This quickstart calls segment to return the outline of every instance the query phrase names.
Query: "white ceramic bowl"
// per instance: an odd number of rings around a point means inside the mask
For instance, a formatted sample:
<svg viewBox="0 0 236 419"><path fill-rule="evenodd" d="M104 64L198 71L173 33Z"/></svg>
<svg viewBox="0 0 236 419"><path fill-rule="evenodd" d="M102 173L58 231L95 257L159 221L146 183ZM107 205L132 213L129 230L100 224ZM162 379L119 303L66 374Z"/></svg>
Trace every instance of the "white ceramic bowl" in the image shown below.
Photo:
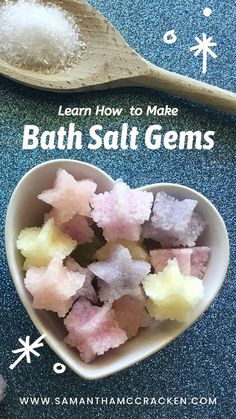
<svg viewBox="0 0 236 419"><path fill-rule="evenodd" d="M177 198L189 198L198 200L197 211L208 224L206 231L201 239L201 244L211 247L211 254L204 280L205 290L205 297L199 305L197 312L191 322L184 324L168 321L162 322L157 326L141 330L136 337L127 342L118 349L112 350L100 357L90 364L86 364L80 359L79 352L64 344L63 339L66 334L62 321L54 313L41 310L35 310L32 306L32 297L23 285L24 273L22 269L23 259L16 247L16 240L21 229L31 226L40 225L43 220L43 215L49 207L36 197L42 190L51 188L58 168L63 168L73 175L76 179L91 178L98 184L98 192L112 189L114 180L100 169L88 164L73 160L53 160L40 165L32 169L23 177L14 190L9 205L6 218L5 234L6 250L9 268L17 291L33 323L41 334L46 333L46 341L61 359L67 365L78 374L87 379L98 379L114 373L136 363L158 351L190 327L207 308L216 296L222 286L229 262L229 245L227 232L224 222L216 209L204 196L193 190L181 185L164 183L145 186L139 189L155 192L163 190Z"/></svg>

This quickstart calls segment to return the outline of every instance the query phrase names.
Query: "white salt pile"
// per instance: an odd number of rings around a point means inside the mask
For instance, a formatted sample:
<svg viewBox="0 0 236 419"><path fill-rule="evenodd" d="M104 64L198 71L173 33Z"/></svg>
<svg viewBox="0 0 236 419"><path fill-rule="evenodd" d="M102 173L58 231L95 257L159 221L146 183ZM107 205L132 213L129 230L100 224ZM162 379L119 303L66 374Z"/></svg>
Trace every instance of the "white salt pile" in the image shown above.
<svg viewBox="0 0 236 419"><path fill-rule="evenodd" d="M52 72L70 67L78 60L81 55L81 50L85 48L85 45L81 38L80 31L73 17L57 6L50 4L44 4L37 0L19 0L15 2L7 0L0 8L0 57L10 64L23 68L41 71Z"/></svg>

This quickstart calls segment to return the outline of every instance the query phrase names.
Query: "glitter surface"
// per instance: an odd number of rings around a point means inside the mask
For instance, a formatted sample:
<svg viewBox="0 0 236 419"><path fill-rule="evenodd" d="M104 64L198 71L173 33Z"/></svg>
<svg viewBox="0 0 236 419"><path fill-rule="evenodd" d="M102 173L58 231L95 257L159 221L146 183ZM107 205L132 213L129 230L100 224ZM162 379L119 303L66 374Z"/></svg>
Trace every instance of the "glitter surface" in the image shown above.
<svg viewBox="0 0 236 419"><path fill-rule="evenodd" d="M8 382L8 395L0 406L0 417L4 419L53 418L97 418L184 419L213 418L222 419L235 417L233 384L235 361L233 353L235 348L235 266L232 262L235 258L235 176L236 132L235 119L166 96L154 91L134 88L103 92L67 95L57 95L31 90L1 78L0 83L1 104L0 109L0 136L3 153L1 159L2 168L0 176L1 188L1 281L0 290L1 321L0 372ZM57 158L73 158L95 164L115 178L121 177L133 187L156 182L178 182L197 189L214 203L226 222L231 242L231 263L223 288L214 303L194 326L157 354L125 371L99 381L88 382L77 376L68 367L62 375L54 374L53 365L60 361L47 345L42 348L40 358L34 358L32 364L21 363L13 372L8 367L14 359L11 350L15 348L19 337L25 338L28 333L35 340L38 335L18 297L9 273L5 255L3 235L5 214L11 194L23 174L38 163ZM217 44L217 60L210 60L206 78L207 82L236 91L235 54L231 28L235 26L235 6L233 0L228 1L186 2L180 0L134 1L94 0L90 2L104 13L122 33L128 42L146 58L163 67L197 78L201 79L201 63L188 52L195 36L205 33L214 37ZM21 151L24 124L38 124L41 131L67 126L70 122L75 122L83 132L96 123L101 123L106 130L118 128L125 122L137 127L143 135L148 126L155 123L162 125L162 133L171 130L215 130L215 148L210 151L167 151L163 149L152 151L141 145L143 140L141 134L139 150L89 151L85 147L80 151L44 151L39 148L34 151ZM123 406L105 405L76 406L64 404L57 405L54 398L73 397L83 397L175 397L217 397L217 405L129 405ZM123 117L118 118L94 117L67 118L57 116L59 105L66 106L96 107L100 105L125 107ZM179 115L175 117L129 117L128 108L133 105L145 107L150 104L160 107L167 104L179 108ZM52 397L48 406L22 406L18 398L23 397ZM178 38L175 44L168 46L163 41L163 34L174 27ZM205 6L212 7L213 13L207 20L201 12Z"/></svg>

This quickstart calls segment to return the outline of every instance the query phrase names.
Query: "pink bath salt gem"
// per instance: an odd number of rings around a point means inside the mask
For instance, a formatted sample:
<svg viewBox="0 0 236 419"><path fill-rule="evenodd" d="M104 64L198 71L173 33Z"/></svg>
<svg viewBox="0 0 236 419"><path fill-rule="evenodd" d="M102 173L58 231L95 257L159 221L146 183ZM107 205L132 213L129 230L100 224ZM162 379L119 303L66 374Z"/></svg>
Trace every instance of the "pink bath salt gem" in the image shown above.
<svg viewBox="0 0 236 419"><path fill-rule="evenodd" d="M201 279L205 274L209 257L210 247L194 247L187 249L159 249L150 251L151 263L154 268L155 272L162 272L164 268L168 265L168 261L171 259L176 259L181 273L187 276L193 276Z"/></svg>
<svg viewBox="0 0 236 419"><path fill-rule="evenodd" d="M125 239L135 241L139 239L141 231L141 226L150 216L153 199L153 194L149 192L130 189L128 185L121 181L117 181L112 191L94 195L91 200L92 212L92 218L103 231L104 236L107 241L114 241L118 239Z"/></svg>
<svg viewBox="0 0 236 419"><path fill-rule="evenodd" d="M76 214L87 216L91 216L90 200L94 193L97 187L96 183L90 180L82 180L76 181L74 177L68 173L63 169L58 169L53 189L45 190L37 197L53 207L52 214L56 224L62 224L72 219Z"/></svg>
<svg viewBox="0 0 236 419"><path fill-rule="evenodd" d="M88 266L89 270L104 282L99 282L100 287L99 294L101 301L112 301L124 295L129 294L137 296L137 293L140 294L139 285L142 280L150 273L151 266L148 262L144 261L133 260L128 249L120 245L118 245L116 249L107 260L93 263Z"/></svg>
<svg viewBox="0 0 236 419"><path fill-rule="evenodd" d="M69 257L66 260L66 268L70 271L79 273L85 276L85 280L82 287L77 291L75 298L76 299L79 297L84 297L89 300L93 303L97 303L98 302L98 298L95 290L92 284L92 281L94 277L93 273L86 268L81 267L73 258Z"/></svg>
<svg viewBox="0 0 236 419"><path fill-rule="evenodd" d="M86 217L79 215L75 215L72 219L60 225L60 229L74 240L76 240L78 244L83 244L87 243L92 242L92 241L94 237L94 232L92 228L90 226L89 221Z"/></svg>
<svg viewBox="0 0 236 419"><path fill-rule="evenodd" d="M210 249L211 248L207 247L202 246L204 247L196 247L192 249L191 262L191 268L190 275L195 277L202 278L203 278L204 275L206 271L209 258Z"/></svg>
<svg viewBox="0 0 236 419"><path fill-rule="evenodd" d="M57 313L59 317L63 317L69 310L74 302L74 298L79 289L83 287L85 280L85 275L78 272L74 272L70 271L64 266L61 258L56 257L49 263L48 267L32 267L28 269L25 279L25 285L33 297L33 306L37 309L51 310Z"/></svg>
<svg viewBox="0 0 236 419"><path fill-rule="evenodd" d="M130 296L125 295L114 302L112 307L115 312L115 318L118 322L119 326L124 329L129 339L135 336L140 328L149 326L151 322L151 318L145 309L145 300L141 300Z"/></svg>
<svg viewBox="0 0 236 419"><path fill-rule="evenodd" d="M151 264L153 267L156 273L161 272L162 272L167 265L168 265L168 261L171 259L176 259L181 273L184 275L189 276L190 274L192 249L158 249L150 251L151 260Z"/></svg>
<svg viewBox="0 0 236 419"><path fill-rule="evenodd" d="M72 309L65 319L64 322L66 328L69 333L64 341L72 347L76 347L80 353L81 358L87 363L91 362L97 355L102 355L110 349L112 348L116 348L122 344L127 340L127 334L120 328L118 323L115 319L115 313L110 304L105 304L101 307L93 306L89 301L84 298L81 298L74 304Z"/></svg>

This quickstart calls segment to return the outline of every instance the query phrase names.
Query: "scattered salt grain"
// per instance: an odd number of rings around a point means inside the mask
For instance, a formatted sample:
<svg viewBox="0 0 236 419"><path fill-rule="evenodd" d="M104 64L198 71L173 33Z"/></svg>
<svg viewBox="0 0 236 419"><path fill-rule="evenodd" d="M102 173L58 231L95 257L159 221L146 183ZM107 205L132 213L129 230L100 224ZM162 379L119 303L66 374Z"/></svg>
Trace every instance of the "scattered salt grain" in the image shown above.
<svg viewBox="0 0 236 419"><path fill-rule="evenodd" d="M56 70L68 68L78 61L85 46L84 42L82 41L79 28L71 15L57 6L52 4L45 4L37 0L19 0L15 2L11 1L7 1L0 6L0 56L10 64L23 68L49 72L55 72Z"/></svg>
<svg viewBox="0 0 236 419"><path fill-rule="evenodd" d="M7 385L6 382L2 376L1 374L0 377L0 402L5 398Z"/></svg>
<svg viewBox="0 0 236 419"><path fill-rule="evenodd" d="M88 268L101 280L98 281L99 289L99 297L101 301L107 301L112 302L117 299L118 299L124 295L129 295L142 298L142 293L139 285L141 281L150 271L151 266L148 262L140 260L133 260L128 249L120 245L118 245L115 251L111 255L108 260L97 262L90 264Z"/></svg>

